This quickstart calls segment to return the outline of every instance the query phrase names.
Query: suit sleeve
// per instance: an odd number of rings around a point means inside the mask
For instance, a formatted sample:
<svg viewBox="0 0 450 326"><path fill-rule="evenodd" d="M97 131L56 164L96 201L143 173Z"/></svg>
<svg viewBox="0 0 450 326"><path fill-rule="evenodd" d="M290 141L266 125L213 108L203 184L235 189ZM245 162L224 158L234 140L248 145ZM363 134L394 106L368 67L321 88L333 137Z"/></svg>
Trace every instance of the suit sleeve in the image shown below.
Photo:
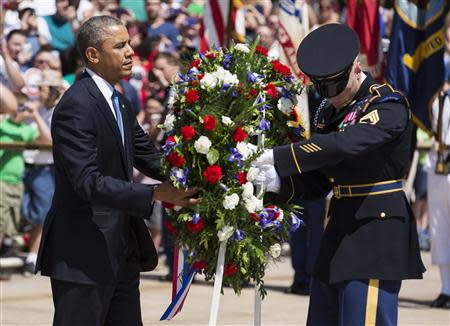
<svg viewBox="0 0 450 326"><path fill-rule="evenodd" d="M325 134L316 134L311 139L289 145L279 146L274 149L274 157L275 165L282 178L319 169L328 165L333 166L344 160L375 149L399 136L407 128L410 118L409 110L402 104L394 103L386 103L381 107L376 107L370 108L359 120L356 124L349 126L342 131Z"/></svg>
<svg viewBox="0 0 450 326"><path fill-rule="evenodd" d="M51 127L53 142L53 151L55 162L59 167L63 169L74 190L78 196L94 205L102 205L120 210L127 214L135 216L146 216L152 212L151 200L153 192L153 187L146 185L130 182L103 175L99 170L96 160L98 143L96 132L95 120L90 115L92 111L74 100L65 99L64 103L60 103L54 113Z"/></svg>

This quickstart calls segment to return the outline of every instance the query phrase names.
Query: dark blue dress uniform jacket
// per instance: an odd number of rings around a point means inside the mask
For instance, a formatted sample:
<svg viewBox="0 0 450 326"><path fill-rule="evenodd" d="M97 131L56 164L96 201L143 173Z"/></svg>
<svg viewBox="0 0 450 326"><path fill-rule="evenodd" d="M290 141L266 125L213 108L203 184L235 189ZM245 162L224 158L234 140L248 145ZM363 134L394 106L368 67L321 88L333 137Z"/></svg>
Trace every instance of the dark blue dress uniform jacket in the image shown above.
<svg viewBox="0 0 450 326"><path fill-rule="evenodd" d="M116 120L107 102L91 77L86 72L64 95L55 109L52 121L53 152L55 165L56 188L51 208L46 218L38 257L37 268L43 274L59 280L88 284L113 284L119 279L122 272L131 269L145 271L154 269L158 262L156 251L143 219L151 215L152 207L151 201L153 190L151 186L131 182L133 165L146 174L157 178L159 174L161 155L136 121L134 111L129 103L124 97L120 96L121 109L125 138L124 147Z"/></svg>
<svg viewBox="0 0 450 326"><path fill-rule="evenodd" d="M328 105L321 110L316 117L316 134L309 140L275 148L274 153L275 166L282 180L278 200L289 201L297 197L308 199L324 197L333 189L333 185L361 185L403 179L407 173L409 164L412 130L411 116L405 99L388 85L375 85L371 77L367 76L360 88L353 102L339 111ZM376 195L353 197L332 198L329 214L330 219L323 236L314 274L323 281L331 284L354 279L373 279L396 280L421 278L425 269L421 260L414 217L403 191L386 192Z"/></svg>

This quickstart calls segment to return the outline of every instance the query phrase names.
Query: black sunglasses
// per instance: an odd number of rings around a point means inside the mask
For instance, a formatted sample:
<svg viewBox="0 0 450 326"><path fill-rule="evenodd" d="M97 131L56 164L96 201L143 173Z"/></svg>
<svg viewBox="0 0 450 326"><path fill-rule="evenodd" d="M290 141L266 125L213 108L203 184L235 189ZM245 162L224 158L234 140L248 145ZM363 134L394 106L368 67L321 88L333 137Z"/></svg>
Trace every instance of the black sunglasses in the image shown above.
<svg viewBox="0 0 450 326"><path fill-rule="evenodd" d="M345 71L334 77L330 77L321 79L317 78L311 78L312 81L316 89L322 97L326 98L330 98L335 96L339 94L346 88L353 65L349 66Z"/></svg>

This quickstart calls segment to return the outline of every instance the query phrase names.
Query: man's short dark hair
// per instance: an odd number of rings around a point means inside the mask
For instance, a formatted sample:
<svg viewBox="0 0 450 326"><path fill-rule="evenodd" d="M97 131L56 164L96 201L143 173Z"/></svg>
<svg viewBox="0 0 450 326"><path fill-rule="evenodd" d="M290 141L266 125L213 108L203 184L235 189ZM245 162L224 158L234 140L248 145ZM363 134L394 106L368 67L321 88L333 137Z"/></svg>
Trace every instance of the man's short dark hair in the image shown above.
<svg viewBox="0 0 450 326"><path fill-rule="evenodd" d="M16 34L24 36L26 39L27 37L27 33L25 31L18 29L14 29L12 30L7 34L6 39L7 43L12 37L12 36L16 35Z"/></svg>
<svg viewBox="0 0 450 326"><path fill-rule="evenodd" d="M123 25L119 19L109 16L96 16L87 20L80 28L77 34L77 46L83 61L86 61L85 52L88 47L93 47L99 49L101 45L108 35L107 35L106 27L112 26Z"/></svg>
<svg viewBox="0 0 450 326"><path fill-rule="evenodd" d="M160 52L154 57L153 62L154 62L159 59L166 59L167 63L172 66L179 66L180 64L180 63L177 57L170 53L164 52Z"/></svg>

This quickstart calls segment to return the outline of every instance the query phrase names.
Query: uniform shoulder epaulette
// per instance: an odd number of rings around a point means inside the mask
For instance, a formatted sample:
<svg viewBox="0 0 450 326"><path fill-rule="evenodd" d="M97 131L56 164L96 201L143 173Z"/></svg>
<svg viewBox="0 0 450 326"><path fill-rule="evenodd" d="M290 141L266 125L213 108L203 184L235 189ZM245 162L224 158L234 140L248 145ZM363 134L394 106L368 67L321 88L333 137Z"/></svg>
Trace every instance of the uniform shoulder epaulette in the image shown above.
<svg viewBox="0 0 450 326"><path fill-rule="evenodd" d="M374 84L370 86L369 91L372 96L366 103L361 112L365 112L370 105L376 104L380 104L388 102L393 103L404 103L409 109L409 104L407 98L400 92L396 90L388 83L382 84Z"/></svg>

